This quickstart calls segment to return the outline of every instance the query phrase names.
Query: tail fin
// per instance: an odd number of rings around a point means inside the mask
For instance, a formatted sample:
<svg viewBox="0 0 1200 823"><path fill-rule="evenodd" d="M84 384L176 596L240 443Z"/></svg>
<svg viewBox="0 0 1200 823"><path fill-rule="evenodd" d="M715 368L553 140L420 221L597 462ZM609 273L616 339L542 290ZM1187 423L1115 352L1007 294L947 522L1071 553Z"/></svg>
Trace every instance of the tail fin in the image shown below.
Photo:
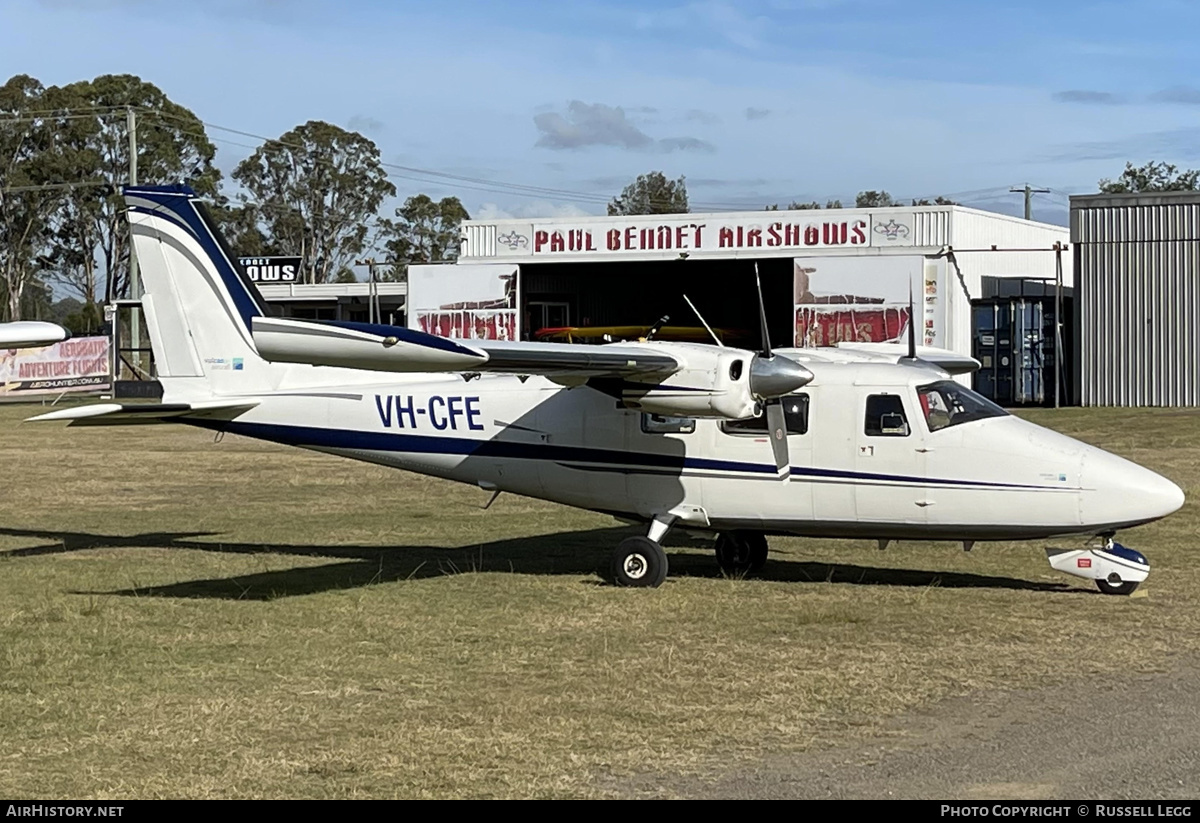
<svg viewBox="0 0 1200 823"><path fill-rule="evenodd" d="M207 397L224 394L244 394L269 389L279 381L280 368L259 358L251 333L252 318L268 314L261 296L240 270L236 259L204 207L187 186L147 187L126 187L124 191L133 242L144 286L143 311L165 397Z"/></svg>

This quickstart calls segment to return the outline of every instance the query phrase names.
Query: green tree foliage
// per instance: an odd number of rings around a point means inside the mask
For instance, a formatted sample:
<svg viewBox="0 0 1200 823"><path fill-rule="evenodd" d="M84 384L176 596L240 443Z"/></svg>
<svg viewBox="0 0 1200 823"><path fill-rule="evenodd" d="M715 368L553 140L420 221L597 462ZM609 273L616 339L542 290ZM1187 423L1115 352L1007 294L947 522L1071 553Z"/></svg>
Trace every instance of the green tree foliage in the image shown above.
<svg viewBox="0 0 1200 823"><path fill-rule="evenodd" d="M423 193L406 199L403 205L395 211L396 220L381 220L380 236L389 259L397 262L391 268L389 278L398 280L406 277L408 263L434 263L452 261L458 258L460 224L470 216L458 197L446 197L436 202Z"/></svg>
<svg viewBox="0 0 1200 823"><path fill-rule="evenodd" d="M838 199L829 199L823 206L817 201L802 202L798 201L791 201L785 208L788 210L809 210L832 209L839 209L843 208L842 202ZM772 204L767 206L765 210L770 211L775 211L780 209L779 204Z"/></svg>
<svg viewBox="0 0 1200 823"><path fill-rule="evenodd" d="M949 205L958 205L957 202L939 195L932 201L925 199L913 199L911 202L911 206Z"/></svg>
<svg viewBox="0 0 1200 823"><path fill-rule="evenodd" d="M1152 161L1140 167L1134 167L1131 162L1127 162L1125 170L1116 180L1103 179L1098 182L1099 191L1103 193L1127 193L1177 191L1200 191L1200 170L1190 170L1179 171L1175 165L1166 163Z"/></svg>
<svg viewBox="0 0 1200 823"><path fill-rule="evenodd" d="M73 150L73 166L62 170L63 179L103 181L109 185L76 190L69 213L62 214L56 225L56 238L50 257L58 271L58 278L68 280L77 293L94 292L99 285L95 280L102 280L107 299L128 294L129 250L128 227L119 190L129 179L128 110L134 111L138 157L138 180L140 184L168 184L184 182L201 194L216 195L221 174L213 165L216 149L207 136L202 122L192 111L170 100L160 88L133 75L104 75L63 87L59 107L74 115L62 123ZM101 272L90 283L84 259L97 256ZM92 115L86 118L78 116L80 112Z"/></svg>
<svg viewBox="0 0 1200 823"><path fill-rule="evenodd" d="M607 205L608 216L684 213L689 211L685 180L682 175L678 180L668 180L662 172L656 171L640 176Z"/></svg>
<svg viewBox="0 0 1200 823"><path fill-rule="evenodd" d="M385 196L394 196L396 191L381 165L378 147L364 136L321 121L310 121L261 146L235 169L232 176L245 187L267 241L280 251L301 256L304 261L304 282L326 283L349 266L364 247L367 233L367 221L376 213Z"/></svg>
<svg viewBox="0 0 1200 823"><path fill-rule="evenodd" d="M38 275L43 265L40 259L50 233L49 218L64 198L64 189L47 187L56 181L58 171L56 154L57 141L53 124L34 114L45 104L46 89L38 80L26 75L13 76L0 89L0 298L0 320L17 320L30 316L29 293L38 285Z"/></svg>
<svg viewBox="0 0 1200 823"><path fill-rule="evenodd" d="M236 204L231 202L225 196L218 196L209 206L209 210L226 240L238 257L257 257L277 255L285 255L286 251L281 249L267 237L261 227L261 222L258 208L252 203Z"/></svg>
<svg viewBox="0 0 1200 823"><path fill-rule="evenodd" d="M899 201L895 200L888 192L870 190L859 192L854 203L857 208L882 208L902 205Z"/></svg>

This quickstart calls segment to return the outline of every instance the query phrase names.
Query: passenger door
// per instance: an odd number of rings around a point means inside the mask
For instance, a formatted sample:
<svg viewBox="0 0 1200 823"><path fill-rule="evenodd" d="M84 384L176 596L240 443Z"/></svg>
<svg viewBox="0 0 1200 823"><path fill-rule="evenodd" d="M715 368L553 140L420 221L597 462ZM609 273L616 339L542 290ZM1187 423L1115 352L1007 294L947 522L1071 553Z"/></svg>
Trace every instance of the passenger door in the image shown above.
<svg viewBox="0 0 1200 823"><path fill-rule="evenodd" d="M786 423L790 465L796 469L795 477L786 483L775 476L773 452L768 434L765 414L757 418L717 422L713 427L712 471L704 481L704 503L711 518L753 519L746 526L779 524L781 530L787 523L812 518L812 485L804 472L813 466L813 426L821 423L812 417L814 412L808 392L782 397Z"/></svg>
<svg viewBox="0 0 1200 823"><path fill-rule="evenodd" d="M924 435L906 388L884 389L862 387L859 392L857 445L854 482L857 518L861 521L903 524L923 524L926 520L925 509L928 503L925 493L926 457Z"/></svg>

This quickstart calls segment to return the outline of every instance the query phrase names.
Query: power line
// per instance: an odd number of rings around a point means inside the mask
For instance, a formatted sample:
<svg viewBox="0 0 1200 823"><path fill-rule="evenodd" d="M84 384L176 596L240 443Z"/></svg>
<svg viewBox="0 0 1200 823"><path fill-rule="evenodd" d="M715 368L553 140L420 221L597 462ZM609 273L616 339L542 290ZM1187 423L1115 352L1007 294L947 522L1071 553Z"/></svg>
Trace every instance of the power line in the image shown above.
<svg viewBox="0 0 1200 823"><path fill-rule="evenodd" d="M519 197L552 199L588 206L607 205L613 199L608 194L518 183L398 164L379 160L378 164L390 178L437 186L450 185L457 189L490 194L500 194ZM106 106L87 109L66 109L24 113L24 117L0 118L0 122L32 122L40 118L33 115L56 116L63 119L124 116L131 107L144 115L164 117L188 125L199 124L206 128L296 150L306 150L303 145L170 112L142 107ZM937 197L953 198L975 198L1003 191L1005 187L995 187L911 197L894 198L897 202L927 200ZM690 206L702 210L761 211L744 201L692 201ZM211 140L255 151L258 146L187 129L179 129L184 133L207 140ZM1030 189L1030 193L1064 194L1046 189ZM652 200L650 205L669 205L666 201ZM1009 189L1019 193L1025 189Z"/></svg>
<svg viewBox="0 0 1200 823"><path fill-rule="evenodd" d="M51 183L21 186L14 186L0 187L0 193L8 193L70 189L109 186L113 185L108 181L79 181L77 182Z"/></svg>
<svg viewBox="0 0 1200 823"><path fill-rule="evenodd" d="M50 110L23 110L12 116L0 116L0 122L22 122L40 119L71 119L88 117L109 116L116 114L123 115L130 106L104 106L102 107L74 107Z"/></svg>

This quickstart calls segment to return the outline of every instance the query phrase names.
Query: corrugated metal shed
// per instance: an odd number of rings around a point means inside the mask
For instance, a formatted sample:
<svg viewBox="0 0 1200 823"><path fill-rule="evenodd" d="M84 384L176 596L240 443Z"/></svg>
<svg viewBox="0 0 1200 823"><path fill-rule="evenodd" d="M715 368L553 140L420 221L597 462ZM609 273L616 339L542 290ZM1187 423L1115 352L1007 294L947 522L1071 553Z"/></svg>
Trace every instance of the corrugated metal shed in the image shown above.
<svg viewBox="0 0 1200 823"><path fill-rule="evenodd" d="M1071 201L1071 237L1074 245L1077 282L1079 401L1086 406L1200 406L1200 260L1200 192L1174 192L1170 193L1072 196Z"/></svg>

